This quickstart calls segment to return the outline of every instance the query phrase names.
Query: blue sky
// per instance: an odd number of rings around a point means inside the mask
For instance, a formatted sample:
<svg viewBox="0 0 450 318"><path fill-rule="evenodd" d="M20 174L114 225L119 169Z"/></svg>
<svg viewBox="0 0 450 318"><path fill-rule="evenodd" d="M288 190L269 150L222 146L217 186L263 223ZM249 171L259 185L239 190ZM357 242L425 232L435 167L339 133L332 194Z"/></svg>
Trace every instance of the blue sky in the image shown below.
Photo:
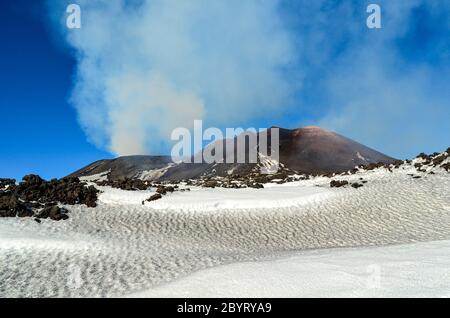
<svg viewBox="0 0 450 318"><path fill-rule="evenodd" d="M2 137L0 144L0 176L20 179L24 174L37 173L47 178L63 176L85 164L104 157L111 157L109 153L100 150L86 141L85 135L77 122L76 110L68 104L68 97L71 90L75 61L71 55L55 42L49 32L49 26L45 23L46 11L42 1L1 1L0 6L0 31L2 43L0 53L0 102Z"/></svg>
<svg viewBox="0 0 450 318"><path fill-rule="evenodd" d="M367 1L266 1L261 5L254 1L203 2L182 6L176 1L147 0L127 2L119 1L69 1L81 4L83 28L69 32L63 25L66 1L35 1L19 0L0 3L0 30L2 45L0 52L0 102L3 136L0 142L0 176L19 178L28 173L37 173L46 178L63 176L93 161L138 151L153 154L168 153L167 134L172 125L181 126L201 116L207 125L222 127L263 127L278 125L292 128L312 124L331 129L390 155L402 158L410 157L422 151L440 151L450 146L450 1L371 1L381 4L383 29L370 31L365 25ZM167 22L176 19L183 27L177 28Z"/></svg>

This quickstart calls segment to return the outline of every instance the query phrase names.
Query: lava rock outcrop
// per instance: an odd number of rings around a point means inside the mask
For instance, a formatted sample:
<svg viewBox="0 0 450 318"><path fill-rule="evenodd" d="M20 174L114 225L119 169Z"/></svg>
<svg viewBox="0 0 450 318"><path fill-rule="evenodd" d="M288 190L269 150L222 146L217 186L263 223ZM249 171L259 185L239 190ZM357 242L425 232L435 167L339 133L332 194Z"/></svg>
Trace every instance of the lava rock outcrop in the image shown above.
<svg viewBox="0 0 450 318"><path fill-rule="evenodd" d="M24 176L22 181L18 184L12 179L0 179L0 217L26 217L47 218L55 220L63 220L68 218L67 213L67 209L58 207L58 204L71 205L80 204L84 204L89 207L96 207L97 203L98 190L93 186L87 186L87 184L74 177L63 178L59 180L55 179L47 181L36 175L31 175Z"/></svg>

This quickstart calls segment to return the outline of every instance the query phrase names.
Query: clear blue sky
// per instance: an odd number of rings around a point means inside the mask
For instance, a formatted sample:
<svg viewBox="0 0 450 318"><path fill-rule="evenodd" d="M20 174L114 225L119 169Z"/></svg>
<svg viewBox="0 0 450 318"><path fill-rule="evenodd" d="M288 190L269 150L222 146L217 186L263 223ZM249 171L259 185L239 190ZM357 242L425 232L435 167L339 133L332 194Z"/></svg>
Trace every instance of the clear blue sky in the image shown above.
<svg viewBox="0 0 450 318"><path fill-rule="evenodd" d="M271 37L281 50L269 52L274 60L283 62L285 43L279 39L289 38L289 63L282 72L290 84L286 88L292 95L288 103L271 112L266 110L254 113L257 120L248 119L242 122L230 121L228 127L237 125L260 127L275 125L293 128L312 123L331 129L390 155L404 159L422 152L442 151L450 145L450 1L424 0L407 1L401 0L378 0L383 9L383 28L379 30L367 30L365 23L367 4L375 1L281 0L282 4L280 14L285 25L283 30ZM101 23L85 23L79 34L81 38L70 44L49 16L64 16L65 3L85 3L82 13L98 18L88 6L89 1L16 0L0 2L0 107L2 136L0 140L0 177L12 177L18 179L29 173L36 173L46 178L61 177L96 160L114 157L103 142L93 142L96 136L109 142L111 127L97 127L98 118L88 113L87 119L78 120L80 114L87 115L83 104L74 105L68 101L74 90L74 85L82 79L89 86L101 85L121 72L107 78L103 69L91 69L101 75L93 78L91 73L77 78L81 52L91 52L100 65L116 70L118 65L133 66L136 59L142 57L126 51L136 45L137 51L142 49L142 42L149 48L156 46L152 41L127 42L125 25L132 22L132 11L147 1L132 1L133 6L125 8L126 13L119 15L113 10L106 10L113 1L104 1L105 10L100 13ZM172 57L173 47L164 47L168 42L163 37L180 36L180 33L165 33L164 21L153 22L149 17L149 25L160 27L162 32L154 34L162 38L160 56L151 52L146 55L160 62L148 65L149 69L158 69L174 84L183 84L189 74L208 66L204 61L214 60L222 50L221 43L214 42L217 36L206 27L199 41L213 41L197 60L185 58L182 48L177 59L184 63L163 64L161 57ZM221 71L219 66L205 82L192 82L194 90L207 102L206 110L210 111L218 99L214 84ZM115 108L99 98L97 103L89 105L102 120L112 121L107 117ZM258 87L260 79L248 77L252 69L243 67L243 74L234 74L231 79L254 81L249 87ZM230 2L229 18L245 16L239 2ZM256 33L264 39L254 44L259 56L265 52L264 34ZM270 99L272 92L261 86L267 95L257 95L255 100ZM190 17L167 5L172 10L188 23ZM226 51L231 56L241 56L242 52L238 49ZM111 55L106 55L99 47L106 42ZM269 22L273 15L264 11L259 13ZM249 21L255 30L261 27L258 21ZM94 97L81 90L76 96ZM243 111L244 107L230 108L236 113ZM153 132L157 123L147 127ZM268 63L263 59L254 63ZM213 9L205 7L207 14ZM193 68L184 68L191 63ZM275 23L269 27L278 28ZM143 27L137 22L136 28ZM246 50L252 49L253 42Z"/></svg>
<svg viewBox="0 0 450 318"><path fill-rule="evenodd" d="M47 178L63 176L86 164L99 159L111 157L109 153L99 150L87 142L84 133L78 124L76 111L67 103L71 88L75 62L70 52L57 44L49 31L49 26L46 22L47 14L43 1L16 0L18 1L0 1L0 32L1 36L0 63L0 107L2 136L0 142L0 176L19 178L28 173L37 173Z"/></svg>

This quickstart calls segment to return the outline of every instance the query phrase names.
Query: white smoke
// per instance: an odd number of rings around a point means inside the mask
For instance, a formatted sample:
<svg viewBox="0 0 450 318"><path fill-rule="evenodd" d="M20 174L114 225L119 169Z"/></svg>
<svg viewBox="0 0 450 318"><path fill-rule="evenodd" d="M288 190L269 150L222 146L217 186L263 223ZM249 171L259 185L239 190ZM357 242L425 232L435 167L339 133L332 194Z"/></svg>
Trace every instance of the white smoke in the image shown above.
<svg viewBox="0 0 450 318"><path fill-rule="evenodd" d="M213 125L241 123L253 117L263 117L287 102L294 86L282 75L282 69L292 62L294 56L289 33L283 25L278 12L278 0L194 0L190 1L174 0L78 0L77 4L81 6L82 28L77 30L66 30L67 41L76 51L78 62L72 101L78 112L80 122L92 143L120 155L167 152L167 142L173 127L191 127L195 119L202 119Z"/></svg>

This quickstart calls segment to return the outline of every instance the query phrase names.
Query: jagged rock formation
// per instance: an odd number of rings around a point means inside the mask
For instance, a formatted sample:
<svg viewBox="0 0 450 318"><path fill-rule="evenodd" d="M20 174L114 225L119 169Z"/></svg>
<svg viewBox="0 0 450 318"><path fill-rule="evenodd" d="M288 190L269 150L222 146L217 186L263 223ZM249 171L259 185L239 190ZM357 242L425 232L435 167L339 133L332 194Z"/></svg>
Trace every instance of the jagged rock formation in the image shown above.
<svg viewBox="0 0 450 318"><path fill-rule="evenodd" d="M58 203L67 205L84 204L89 207L95 207L96 205L98 190L93 186L88 186L77 178L66 178L58 180L54 179L50 181L46 181L36 175L26 175L20 184L16 185L15 179L0 179L0 217L29 217L34 216L38 218L50 218L54 220L60 220L68 218L66 209L58 207Z"/></svg>

